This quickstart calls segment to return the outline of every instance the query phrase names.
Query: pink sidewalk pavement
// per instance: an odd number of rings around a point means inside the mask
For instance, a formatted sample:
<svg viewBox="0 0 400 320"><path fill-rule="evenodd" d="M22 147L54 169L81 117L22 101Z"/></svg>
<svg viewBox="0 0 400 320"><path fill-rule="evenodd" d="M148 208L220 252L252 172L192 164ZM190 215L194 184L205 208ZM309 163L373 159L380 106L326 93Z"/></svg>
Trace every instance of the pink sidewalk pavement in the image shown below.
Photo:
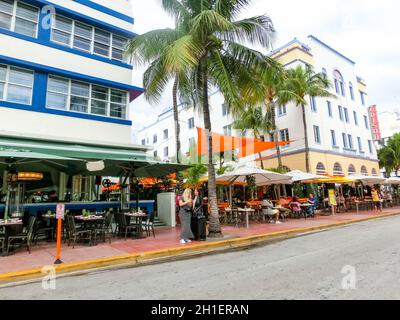
<svg viewBox="0 0 400 320"><path fill-rule="evenodd" d="M113 239L112 243L101 243L95 246L78 245L73 249L62 243L62 262L69 263L106 258L130 254L141 253L154 250L169 249L182 246L190 246L196 243L182 245L179 243L180 233L180 228L162 228L156 229L156 238L150 237L143 239ZM344 213L333 216L318 216L313 219L292 219L279 225L271 224L262 224L251 222L249 229L226 226L222 226L223 234L228 237L232 238L245 237L272 233L289 230L321 226L343 222L356 221L371 217L376 217L381 215L369 210L368 212L352 213ZM5 257L0 257L0 274L36 268L40 268L46 265L52 265L55 259L56 249L55 244L50 244L44 243L33 247L31 255L23 248L17 250L16 254ZM400 207L384 209L383 214L400 214Z"/></svg>

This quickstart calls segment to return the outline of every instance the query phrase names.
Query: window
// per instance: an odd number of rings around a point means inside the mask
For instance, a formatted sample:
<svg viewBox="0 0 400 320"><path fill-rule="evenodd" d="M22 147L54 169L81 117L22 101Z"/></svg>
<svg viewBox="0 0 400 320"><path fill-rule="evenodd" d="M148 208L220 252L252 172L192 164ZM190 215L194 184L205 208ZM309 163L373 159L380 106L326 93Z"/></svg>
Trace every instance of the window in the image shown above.
<svg viewBox="0 0 400 320"><path fill-rule="evenodd" d="M146 140L144 139L143 138L141 142L144 147L146 144Z"/></svg>
<svg viewBox="0 0 400 320"><path fill-rule="evenodd" d="M357 137L358 148L360 153L364 153L363 152L362 142L360 137Z"/></svg>
<svg viewBox="0 0 400 320"><path fill-rule="evenodd" d="M310 96L310 101L311 109L313 112L317 112L316 98L312 96L311 98Z"/></svg>
<svg viewBox="0 0 400 320"><path fill-rule="evenodd" d="M339 105L338 107L339 113L339 117L342 122L343 120L343 107Z"/></svg>
<svg viewBox="0 0 400 320"><path fill-rule="evenodd" d="M333 171L333 175L336 176L344 176L343 170L341 164L337 162L337 163L334 164Z"/></svg>
<svg viewBox="0 0 400 320"><path fill-rule="evenodd" d="M353 112L354 122L357 127L358 125L358 117L356 112L354 110Z"/></svg>
<svg viewBox="0 0 400 320"><path fill-rule="evenodd" d="M378 176L377 170L374 168L372 170L372 176Z"/></svg>
<svg viewBox="0 0 400 320"><path fill-rule="evenodd" d="M230 125L226 125L228 126L224 126L223 129L223 134L226 136L231 136L232 134L232 126Z"/></svg>
<svg viewBox="0 0 400 320"><path fill-rule="evenodd" d="M321 144L319 143L321 143L321 139L319 126L314 126L314 133L315 143Z"/></svg>
<svg viewBox="0 0 400 320"><path fill-rule="evenodd" d="M345 96L345 93L344 80L341 74L338 70L335 70L334 73L334 81L336 93L339 95Z"/></svg>
<svg viewBox="0 0 400 320"><path fill-rule="evenodd" d="M346 108L344 108L344 115L346 123L349 123L349 118L348 109Z"/></svg>
<svg viewBox="0 0 400 320"><path fill-rule="evenodd" d="M225 116L229 115L229 109L227 104L223 103L222 106L222 115Z"/></svg>
<svg viewBox="0 0 400 320"><path fill-rule="evenodd" d="M34 79L34 72L32 71L15 67L3 65L0 65L0 100L21 104L30 105L32 104L32 91Z"/></svg>
<svg viewBox="0 0 400 320"><path fill-rule="evenodd" d="M6 29L17 33L36 38L37 34L39 14L39 9L36 7L27 4L23 2L11 0L0 0L0 28Z"/></svg>
<svg viewBox="0 0 400 320"><path fill-rule="evenodd" d="M348 148L348 142L347 137L345 133L342 133L343 146L344 148Z"/></svg>
<svg viewBox="0 0 400 320"><path fill-rule="evenodd" d="M157 143L158 138L156 134L154 135L153 136L153 144Z"/></svg>
<svg viewBox="0 0 400 320"><path fill-rule="evenodd" d="M164 140L168 139L168 129L165 129L163 132L163 136Z"/></svg>
<svg viewBox="0 0 400 320"><path fill-rule="evenodd" d="M364 121L366 130L367 129L369 129L369 126L368 117L364 115Z"/></svg>
<svg viewBox="0 0 400 320"><path fill-rule="evenodd" d="M328 113L329 117L333 117L331 103L330 101L327 101L327 105Z"/></svg>
<svg viewBox="0 0 400 320"><path fill-rule="evenodd" d="M362 166L361 169L361 174L365 176L368 176L368 171L366 167L367 166Z"/></svg>
<svg viewBox="0 0 400 320"><path fill-rule="evenodd" d="M287 129L283 129L285 130L280 130L280 137L281 141L290 141L289 134L289 130Z"/></svg>
<svg viewBox="0 0 400 320"><path fill-rule="evenodd" d="M352 175L356 174L356 170L354 165L352 164L350 164L348 168L348 175Z"/></svg>
<svg viewBox="0 0 400 320"><path fill-rule="evenodd" d="M337 145L336 134L334 130L331 130L331 137L332 145L333 147L337 147Z"/></svg>
<svg viewBox="0 0 400 320"><path fill-rule="evenodd" d="M168 157L169 155L169 149L170 148L166 147L164 149L164 157Z"/></svg>
<svg viewBox="0 0 400 320"><path fill-rule="evenodd" d="M373 152L372 141L370 140L368 140L369 153L372 154L373 154Z"/></svg>
<svg viewBox="0 0 400 320"><path fill-rule="evenodd" d="M364 93L360 91L360 96L362 105L365 106L365 94Z"/></svg>
<svg viewBox="0 0 400 320"><path fill-rule="evenodd" d="M347 137L348 135L348 141L349 149L352 149L352 151L354 146L353 144L353 140L352 135L348 134Z"/></svg>
<svg viewBox="0 0 400 320"><path fill-rule="evenodd" d="M317 165L316 170L316 174L321 175L323 175L327 173L326 170L326 169L323 163L319 162Z"/></svg>
<svg viewBox="0 0 400 320"><path fill-rule="evenodd" d="M156 158L157 158L158 154L157 151L154 151L153 153L153 157Z"/></svg>
<svg viewBox="0 0 400 320"><path fill-rule="evenodd" d="M68 18L58 15L53 18L52 24L51 37L51 41L73 48L111 59L126 62L126 58L124 55L124 50L127 43L127 39L104 30L96 28Z"/></svg>
<svg viewBox="0 0 400 320"><path fill-rule="evenodd" d="M127 92L87 83L63 78L54 76L49 76L48 81L46 108L78 112L104 116L108 116L117 118L126 119L127 102Z"/></svg>
<svg viewBox="0 0 400 320"><path fill-rule="evenodd" d="M354 91L352 83L350 81L349 87L350 95L352 100L354 101L355 99L354 95Z"/></svg>
<svg viewBox="0 0 400 320"><path fill-rule="evenodd" d="M286 109L286 105L282 105L284 106L279 106L277 107L278 111L278 116L282 116L286 115L287 111Z"/></svg>
<svg viewBox="0 0 400 320"><path fill-rule="evenodd" d="M193 117L189 119L188 122L189 129L193 129L195 125L194 122L194 118Z"/></svg>

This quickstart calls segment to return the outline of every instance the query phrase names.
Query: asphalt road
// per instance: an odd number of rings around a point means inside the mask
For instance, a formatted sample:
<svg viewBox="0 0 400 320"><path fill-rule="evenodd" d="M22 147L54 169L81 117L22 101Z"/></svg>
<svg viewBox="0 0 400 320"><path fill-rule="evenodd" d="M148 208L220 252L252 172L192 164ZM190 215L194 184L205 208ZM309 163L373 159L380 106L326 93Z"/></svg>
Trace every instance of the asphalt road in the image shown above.
<svg viewBox="0 0 400 320"><path fill-rule="evenodd" d="M9 288L0 288L0 300L7 299L175 299L400 299L400 216L387 219L361 223L334 230L311 234L250 250L209 256L188 260L121 270L108 271L57 279L55 290L43 290L41 282Z"/></svg>

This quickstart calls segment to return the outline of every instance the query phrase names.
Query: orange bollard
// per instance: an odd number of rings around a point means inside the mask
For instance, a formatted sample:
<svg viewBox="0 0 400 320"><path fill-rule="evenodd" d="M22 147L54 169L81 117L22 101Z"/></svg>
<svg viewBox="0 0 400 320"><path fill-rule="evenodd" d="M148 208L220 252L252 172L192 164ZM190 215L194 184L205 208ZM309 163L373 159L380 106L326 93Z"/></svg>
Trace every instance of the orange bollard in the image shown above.
<svg viewBox="0 0 400 320"><path fill-rule="evenodd" d="M57 220L57 244L56 261L55 260L54 264L62 264L61 257L61 248L62 224L62 219L60 218L58 219Z"/></svg>

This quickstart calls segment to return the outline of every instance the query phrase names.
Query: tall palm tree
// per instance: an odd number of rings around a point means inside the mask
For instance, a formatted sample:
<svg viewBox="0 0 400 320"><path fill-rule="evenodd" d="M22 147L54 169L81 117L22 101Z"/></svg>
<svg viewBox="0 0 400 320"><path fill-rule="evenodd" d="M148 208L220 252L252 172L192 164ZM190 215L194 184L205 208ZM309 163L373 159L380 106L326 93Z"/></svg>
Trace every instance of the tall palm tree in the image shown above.
<svg viewBox="0 0 400 320"><path fill-rule="evenodd" d="M391 172L394 171L397 177L400 169L400 133L396 133L388 140L387 144L383 148L378 151L378 156L380 163L381 168L385 168L386 174L390 176Z"/></svg>
<svg viewBox="0 0 400 320"><path fill-rule="evenodd" d="M245 132L247 129L252 130L255 139L260 139L262 135L266 133L271 131L272 125L268 118L268 114L264 114L262 107L253 106L249 106L240 114L239 118L233 123L234 129L242 130L240 131ZM261 166L263 170L264 168L263 161L261 161ZM259 157L262 158L261 153L259 153Z"/></svg>
<svg viewBox="0 0 400 320"><path fill-rule="evenodd" d="M331 83L324 74L315 72L311 66L307 66L304 68L301 66L297 66L296 68L288 70L288 78L286 82L287 89L296 94L293 100L297 106L301 106L302 110L302 117L305 142L305 153L306 171L310 172L309 146L307 124L305 106L309 104L305 97L334 97L329 91L331 87Z"/></svg>

